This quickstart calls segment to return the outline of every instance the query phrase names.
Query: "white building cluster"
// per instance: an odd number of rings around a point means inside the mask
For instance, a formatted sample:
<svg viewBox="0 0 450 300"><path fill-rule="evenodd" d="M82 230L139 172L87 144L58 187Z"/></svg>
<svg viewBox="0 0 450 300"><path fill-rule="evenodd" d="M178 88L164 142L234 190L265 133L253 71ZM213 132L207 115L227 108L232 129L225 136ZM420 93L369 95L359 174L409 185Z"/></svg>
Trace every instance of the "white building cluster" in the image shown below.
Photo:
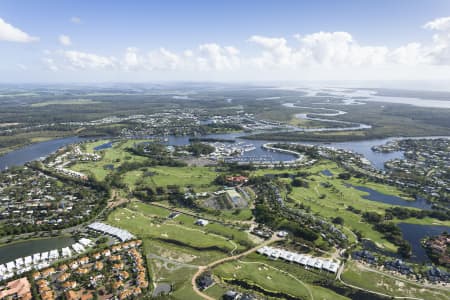
<svg viewBox="0 0 450 300"><path fill-rule="evenodd" d="M125 230L114 227L100 222L95 222L87 226L90 229L97 231L113 236L117 238L122 242L136 238L132 235L132 234Z"/></svg>
<svg viewBox="0 0 450 300"><path fill-rule="evenodd" d="M318 269L322 269L332 273L336 273L339 267L340 262L335 262L329 259L319 258L313 257L309 255L301 254L277 248L265 246L257 250L257 253L268 256L269 258L276 259L280 258L286 261L290 262L294 262L301 265Z"/></svg>
<svg viewBox="0 0 450 300"><path fill-rule="evenodd" d="M85 247L89 247L93 243L90 239L82 238L78 242L74 244L69 247L62 248L61 251L57 249L52 250L40 253L36 253L32 255L22 258L17 258L16 260L8 262L5 264L0 264L0 281L8 279L15 275L19 275L29 271L33 269L38 270L49 267L50 264L59 259L72 257L72 252L71 247L75 252L80 253L86 251Z"/></svg>

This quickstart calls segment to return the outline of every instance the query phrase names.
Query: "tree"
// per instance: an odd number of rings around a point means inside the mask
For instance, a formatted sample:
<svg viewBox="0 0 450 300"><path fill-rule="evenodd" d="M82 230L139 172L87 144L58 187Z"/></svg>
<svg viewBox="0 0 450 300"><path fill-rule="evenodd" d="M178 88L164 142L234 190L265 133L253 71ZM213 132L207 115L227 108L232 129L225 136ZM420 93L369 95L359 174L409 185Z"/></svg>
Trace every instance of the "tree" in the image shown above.
<svg viewBox="0 0 450 300"><path fill-rule="evenodd" d="M338 216L339 217L336 217L331 221L335 224L343 225L344 224L344 220L343 218Z"/></svg>
<svg viewBox="0 0 450 300"><path fill-rule="evenodd" d="M412 252L412 250L411 246L408 242L404 241L398 246L397 253L403 257L407 258L411 256Z"/></svg>
<svg viewBox="0 0 450 300"><path fill-rule="evenodd" d="M351 174L349 173L340 173L338 176L339 179L345 180L349 180L351 178Z"/></svg>

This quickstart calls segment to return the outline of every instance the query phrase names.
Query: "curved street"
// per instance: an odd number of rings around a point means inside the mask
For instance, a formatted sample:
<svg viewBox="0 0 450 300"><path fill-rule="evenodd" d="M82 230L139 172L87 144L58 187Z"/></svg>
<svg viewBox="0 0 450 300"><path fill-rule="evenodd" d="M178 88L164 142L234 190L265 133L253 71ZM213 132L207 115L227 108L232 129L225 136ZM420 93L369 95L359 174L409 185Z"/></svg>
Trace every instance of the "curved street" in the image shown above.
<svg viewBox="0 0 450 300"><path fill-rule="evenodd" d="M215 267L223 263L239 259L249 254L254 252L258 249L262 247L278 241L283 240L283 238L278 237L274 234L271 238L256 246L246 251L236 255L228 257L223 258L210 263L207 265L198 267L198 271L192 276L191 283L193 289L197 295L204 299L211 300L215 300L215 299L207 295L198 289L196 282L197 278L207 270Z"/></svg>

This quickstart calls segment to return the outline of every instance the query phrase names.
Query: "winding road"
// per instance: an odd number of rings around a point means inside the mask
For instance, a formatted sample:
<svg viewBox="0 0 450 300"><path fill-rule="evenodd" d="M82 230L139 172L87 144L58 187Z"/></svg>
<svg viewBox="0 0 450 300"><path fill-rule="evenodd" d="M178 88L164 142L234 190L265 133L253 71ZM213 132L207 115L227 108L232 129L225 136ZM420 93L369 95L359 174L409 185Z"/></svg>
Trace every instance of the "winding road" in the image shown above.
<svg viewBox="0 0 450 300"><path fill-rule="evenodd" d="M256 246L246 251L236 255L228 257L223 258L210 263L207 265L198 267L198 271L194 274L191 280L191 284L193 289L197 295L204 299L211 300L215 300L215 299L207 295L198 289L196 282L200 275L206 271L226 262L237 260L245 256L254 252L258 249L262 247L278 241L283 240L283 238L278 237L274 234L271 238Z"/></svg>

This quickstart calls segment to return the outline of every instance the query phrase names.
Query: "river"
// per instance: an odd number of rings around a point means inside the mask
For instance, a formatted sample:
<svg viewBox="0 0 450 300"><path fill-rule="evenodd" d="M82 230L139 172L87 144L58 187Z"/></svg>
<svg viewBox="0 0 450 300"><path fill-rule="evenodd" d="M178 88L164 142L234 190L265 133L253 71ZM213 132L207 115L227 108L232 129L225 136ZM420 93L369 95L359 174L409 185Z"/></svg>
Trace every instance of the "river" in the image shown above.
<svg viewBox="0 0 450 300"><path fill-rule="evenodd" d="M63 146L73 143L76 143L87 139L76 137L65 138L42 142L26 146L17 150L8 153L0 157L0 171L8 167L16 166L20 166L28 162L47 156ZM402 137L392 137L394 138L376 139L372 140L332 143L324 143L295 141L303 144L320 145L353 151L361 154L369 160L373 166L379 169L383 169L386 161L397 158L402 159L404 153L400 151L388 153L381 153L372 151L370 147L384 144L394 139L399 139ZM243 143L255 145L255 150L245 152L244 157L251 158L261 156L271 156L273 161L289 161L296 158L294 156L286 153L270 152L261 148L264 143L272 143L275 141L255 140L249 140L243 139L244 133L231 133L229 134L216 134L201 136L205 138L232 139ZM168 145L187 145L189 142L189 136L168 136ZM105 147L110 146L107 142Z"/></svg>
<svg viewBox="0 0 450 300"><path fill-rule="evenodd" d="M54 152L61 147L72 143L76 143L81 141L85 139L74 136L65 138L51 140L37 143L25 146L17 150L8 153L0 157L0 171L4 170L9 167L16 166L20 166L28 162L42 158Z"/></svg>

